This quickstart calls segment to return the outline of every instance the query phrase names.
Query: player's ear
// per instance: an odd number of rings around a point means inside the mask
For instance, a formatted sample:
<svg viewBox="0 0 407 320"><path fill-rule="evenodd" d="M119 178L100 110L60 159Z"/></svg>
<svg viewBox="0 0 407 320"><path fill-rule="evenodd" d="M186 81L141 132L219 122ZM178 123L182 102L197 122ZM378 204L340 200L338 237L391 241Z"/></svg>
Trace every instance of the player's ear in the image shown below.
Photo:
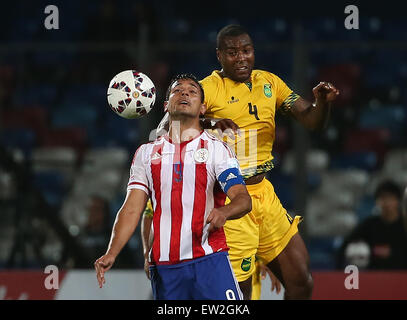
<svg viewBox="0 0 407 320"><path fill-rule="evenodd" d="M169 111L168 110L168 101L164 101L163 105L164 111L165 112Z"/></svg>
<svg viewBox="0 0 407 320"><path fill-rule="evenodd" d="M218 48L216 48L216 54L218 62L220 62L220 52Z"/></svg>
<svg viewBox="0 0 407 320"><path fill-rule="evenodd" d="M207 109L207 108L206 104L201 104L200 111L200 115L204 115Z"/></svg>

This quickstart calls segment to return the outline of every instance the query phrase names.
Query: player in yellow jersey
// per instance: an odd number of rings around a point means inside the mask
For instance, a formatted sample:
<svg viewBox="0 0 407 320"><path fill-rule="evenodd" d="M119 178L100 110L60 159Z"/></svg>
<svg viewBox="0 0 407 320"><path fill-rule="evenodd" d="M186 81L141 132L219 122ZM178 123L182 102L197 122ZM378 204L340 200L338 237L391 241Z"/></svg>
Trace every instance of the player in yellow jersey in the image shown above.
<svg viewBox="0 0 407 320"><path fill-rule="evenodd" d="M205 102L207 106L205 117L215 119L214 129L241 131L242 135L234 140L229 139L228 143L234 144L236 154L249 192L252 198L252 211L242 218L229 221L224 225L231 263L245 299L252 299L252 277L255 273L255 257L260 258L284 286L286 299L310 299L312 294L313 282L309 267L309 255L297 227L302 218L298 216L292 218L283 207L275 193L272 184L265 177L267 172L272 169L272 148L275 136L275 118L277 111L290 116L309 129L320 129L324 127L329 116L330 105L340 92L330 83L322 82L312 89L315 99L314 103L308 102L290 89L278 76L264 70L253 70L255 57L252 40L245 29L237 25L230 25L223 28L217 35L217 57L222 69L214 71L201 82L205 92Z"/></svg>
<svg viewBox="0 0 407 320"><path fill-rule="evenodd" d="M236 276L246 299L251 298L251 278L255 270L255 256L260 257L285 287L285 299L310 299L312 294L313 282L309 269L309 258L307 250L296 225L302 220L300 216L291 217L284 208L275 193L272 185L264 176L273 166L271 153L275 135L275 118L277 110L291 116L309 129L323 128L329 116L330 104L340 92L329 83L322 82L313 89L315 99L314 103L308 102L290 89L278 76L264 70L253 70L255 57L252 40L245 29L237 25L230 25L223 28L217 35L217 57L222 69L213 71L211 75L201 81L205 92L207 110L205 117L211 118L228 119L219 121L215 126L223 130L227 128L237 129L236 124L243 134L234 141L235 149L249 193L252 197L253 210L244 217L224 224L231 262Z"/></svg>

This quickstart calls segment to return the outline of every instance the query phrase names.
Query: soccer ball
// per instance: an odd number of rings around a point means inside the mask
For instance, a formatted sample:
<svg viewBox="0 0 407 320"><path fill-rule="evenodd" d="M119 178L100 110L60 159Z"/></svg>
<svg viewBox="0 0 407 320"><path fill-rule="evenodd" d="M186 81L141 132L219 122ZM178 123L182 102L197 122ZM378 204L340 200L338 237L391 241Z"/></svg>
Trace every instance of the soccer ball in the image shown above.
<svg viewBox="0 0 407 320"><path fill-rule="evenodd" d="M127 70L117 74L110 82L107 92L107 98L109 106L115 113L124 118L129 119L134 119L139 118L150 112L155 102L156 96L156 90L154 84L148 76L140 72L133 70Z"/></svg>

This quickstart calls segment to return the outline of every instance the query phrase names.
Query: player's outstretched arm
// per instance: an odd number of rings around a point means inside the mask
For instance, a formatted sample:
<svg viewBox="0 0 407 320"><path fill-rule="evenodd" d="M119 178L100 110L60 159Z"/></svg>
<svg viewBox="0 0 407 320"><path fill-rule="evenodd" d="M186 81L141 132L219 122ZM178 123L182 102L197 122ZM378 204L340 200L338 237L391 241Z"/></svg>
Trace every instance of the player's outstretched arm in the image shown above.
<svg viewBox="0 0 407 320"><path fill-rule="evenodd" d="M242 184L237 184L230 187L227 192L227 195L231 201L226 205L222 207L212 209L212 210L207 219L206 223L210 224L209 232L221 228L225 224L226 220L237 219L242 217L246 214L252 210L252 203L251 198L247 191L246 186Z"/></svg>
<svg viewBox="0 0 407 320"><path fill-rule="evenodd" d="M94 264L97 278L100 288L102 288L105 282L104 273L110 269L114 263L117 256L132 235L139 221L141 213L143 212L149 196L143 191L139 189L133 189L127 192L126 198L122 206L119 210L116 217L107 251L103 256L96 260Z"/></svg>
<svg viewBox="0 0 407 320"><path fill-rule="evenodd" d="M301 123L307 128L313 130L320 130L326 127L329 119L331 104L336 99L339 94L339 90L337 89L331 84L327 82L321 82L312 89L315 100L314 104L300 97L295 101L290 109L292 115L295 119Z"/></svg>

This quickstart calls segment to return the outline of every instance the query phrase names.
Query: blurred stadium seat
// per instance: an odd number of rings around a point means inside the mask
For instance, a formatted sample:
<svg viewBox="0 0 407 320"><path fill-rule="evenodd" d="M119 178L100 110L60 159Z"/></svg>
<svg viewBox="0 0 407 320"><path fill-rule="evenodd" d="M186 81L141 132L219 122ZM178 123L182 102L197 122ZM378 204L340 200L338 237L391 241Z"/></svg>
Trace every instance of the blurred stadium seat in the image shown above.
<svg viewBox="0 0 407 320"><path fill-rule="evenodd" d="M314 237L305 243L310 253L311 270L320 270L335 269L336 249L337 249L338 237L325 237Z"/></svg>
<svg viewBox="0 0 407 320"><path fill-rule="evenodd" d="M105 169L102 175L100 172L84 173L80 173L76 175L74 183L72 192L74 196L89 196L93 194L100 195L110 200L115 196L117 192L121 190L125 190L126 186L122 184L124 172L121 170L113 169L107 170Z"/></svg>
<svg viewBox="0 0 407 320"><path fill-rule="evenodd" d="M33 183L34 187L38 189L42 194L47 202L52 206L59 207L66 192L68 187L64 176L61 172L57 171L44 171L40 172L33 172Z"/></svg>
<svg viewBox="0 0 407 320"><path fill-rule="evenodd" d="M40 106L26 106L22 108L10 109L4 110L1 114L1 124L3 128L27 128L31 129L38 135L42 135L48 127L48 114L47 109Z"/></svg>
<svg viewBox="0 0 407 320"><path fill-rule="evenodd" d="M35 172L60 172L64 177L67 183L71 183L74 175L77 168L78 162L78 157L77 153L74 148L66 147L44 147L42 148L37 148L33 150L32 155L31 161L32 165L32 170Z"/></svg>
<svg viewBox="0 0 407 320"><path fill-rule="evenodd" d="M28 128L14 128L12 129L5 129L1 130L0 135L0 145L1 145L7 148L12 149L18 148L24 152L25 156L30 156L32 149L36 146L37 142L37 137L36 133L32 130Z"/></svg>
<svg viewBox="0 0 407 320"><path fill-rule="evenodd" d="M79 158L88 146L88 142L87 133L85 128L77 127L65 127L63 128L50 128L46 133L42 135L40 139L39 146L44 147L69 147L75 149L79 156Z"/></svg>
<svg viewBox="0 0 407 320"><path fill-rule="evenodd" d="M349 105L355 98L358 94L361 86L361 75L362 71L360 65L353 63L344 61L344 63L337 63L333 65L329 65L321 67L318 71L317 76L317 81L323 80L328 81L335 84L335 85L341 93L337 100L336 105L341 106ZM332 59L329 61L336 60L338 59Z"/></svg>
<svg viewBox="0 0 407 320"><path fill-rule="evenodd" d="M362 161L358 164L362 166L366 165L366 169L375 169L375 165L379 166L383 164L384 157L390 146L390 133L389 129L377 127L368 129L362 127L358 129L350 130L345 134L343 151L347 153L354 154ZM377 164L373 158L369 153L374 152ZM361 154L362 151L365 154ZM357 161L355 157L355 163Z"/></svg>
<svg viewBox="0 0 407 320"><path fill-rule="evenodd" d="M330 164L330 169L360 169L370 171L377 169L378 164L377 155L373 152L361 152L350 152L344 153L337 155L332 156Z"/></svg>
<svg viewBox="0 0 407 320"><path fill-rule="evenodd" d="M107 147L103 148L93 148L88 150L85 154L83 159L82 168L83 172L99 172L102 170L111 168L117 170L130 169L131 160L129 152L125 148L119 147Z"/></svg>
<svg viewBox="0 0 407 320"><path fill-rule="evenodd" d="M309 150L306 156L306 167L307 171L312 172L322 172L328 169L329 165L329 155L326 151L318 149ZM294 173L295 169L295 155L293 151L290 151L285 154L284 159L282 164L282 168L283 172L288 173Z"/></svg>
<svg viewBox="0 0 407 320"><path fill-rule="evenodd" d="M60 128L77 126L86 128L90 130L96 123L97 118L98 114L97 110L93 106L77 102L75 105L71 105L60 108L55 110L52 115L51 120L51 124L53 128Z"/></svg>
<svg viewBox="0 0 407 320"><path fill-rule="evenodd" d="M321 206L321 198L312 197L307 206L307 233L310 238L320 237L339 236L343 237L356 227L358 219L353 209L346 209L336 208L334 203L324 200L322 200L325 205Z"/></svg>
<svg viewBox="0 0 407 320"><path fill-rule="evenodd" d="M17 185L12 173L7 171L0 168L0 201L14 200L15 197L17 193Z"/></svg>
<svg viewBox="0 0 407 320"><path fill-rule="evenodd" d="M14 92L13 99L13 103L18 106L42 105L47 107L51 107L52 103L54 103L58 93L58 90L55 84L49 83L40 83L42 84L22 85L17 87Z"/></svg>
<svg viewBox="0 0 407 320"><path fill-rule="evenodd" d="M383 170L386 172L391 173L395 171L407 170L407 149L393 149L388 152L384 160Z"/></svg>
<svg viewBox="0 0 407 320"><path fill-rule="evenodd" d="M287 210L292 210L294 207L294 202L295 200L293 191L294 187L295 178L293 174L287 174L280 172L277 170L273 170L268 174L268 178L273 185L276 193L280 200L284 205Z"/></svg>

